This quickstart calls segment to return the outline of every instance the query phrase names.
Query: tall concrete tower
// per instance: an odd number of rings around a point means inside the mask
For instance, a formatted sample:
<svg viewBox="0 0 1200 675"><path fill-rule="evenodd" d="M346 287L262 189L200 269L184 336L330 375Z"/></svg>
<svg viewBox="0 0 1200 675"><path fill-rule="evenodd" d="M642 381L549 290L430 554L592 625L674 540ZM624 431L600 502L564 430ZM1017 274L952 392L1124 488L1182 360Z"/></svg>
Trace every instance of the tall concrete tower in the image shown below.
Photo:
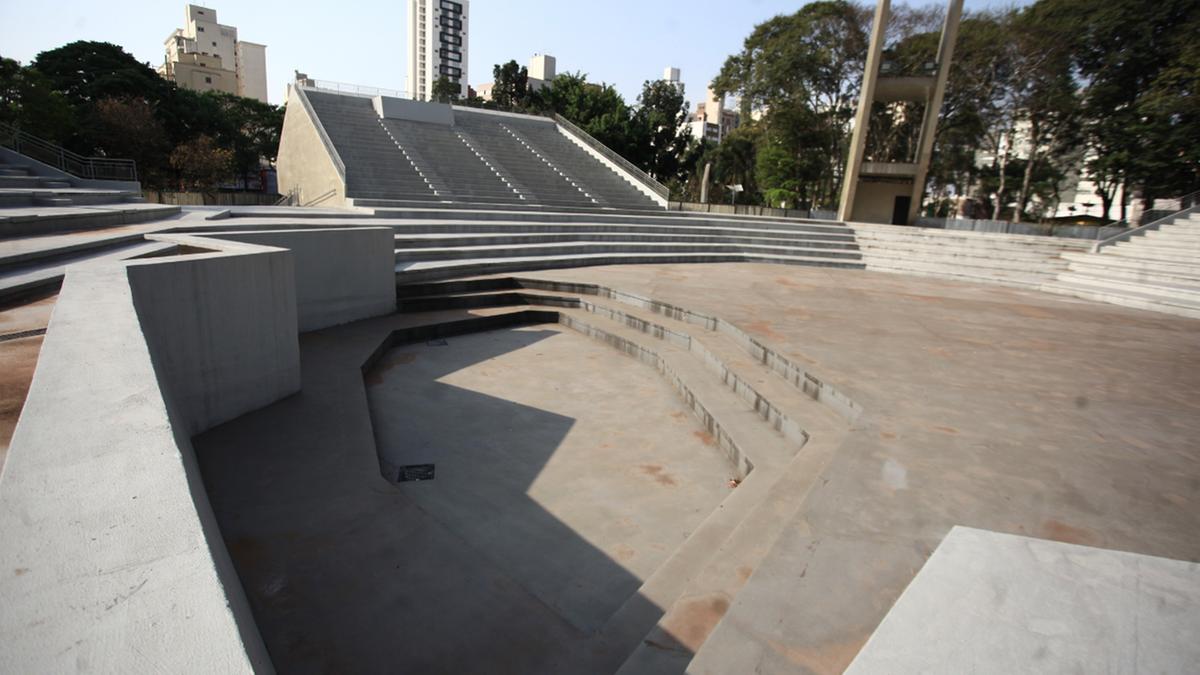
<svg viewBox="0 0 1200 675"><path fill-rule="evenodd" d="M434 83L442 76L459 85L461 98L467 97L468 46L469 42L468 33L469 0L409 0L408 15L408 69L407 90L415 100L431 100Z"/></svg>
<svg viewBox="0 0 1200 675"><path fill-rule="evenodd" d="M899 72L883 59L884 42L890 16L890 0L878 0L843 185L839 211L839 220L899 224L909 224L914 221L923 198L937 122L943 100L963 7L963 0L949 0L936 61L910 73ZM911 157L865 160L873 103L909 102L925 102L918 142Z"/></svg>

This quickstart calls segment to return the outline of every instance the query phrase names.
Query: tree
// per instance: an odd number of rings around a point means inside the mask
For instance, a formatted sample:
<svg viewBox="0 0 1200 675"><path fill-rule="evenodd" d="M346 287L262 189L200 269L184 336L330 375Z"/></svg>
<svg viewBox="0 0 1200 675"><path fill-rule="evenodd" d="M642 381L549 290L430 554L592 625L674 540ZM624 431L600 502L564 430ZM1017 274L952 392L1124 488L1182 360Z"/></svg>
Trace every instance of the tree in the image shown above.
<svg viewBox="0 0 1200 675"><path fill-rule="evenodd" d="M590 83L582 73L559 75L550 85L537 92L533 101L534 108L539 112L553 112L561 115L624 157L633 156L630 139L630 110L621 96L611 85Z"/></svg>
<svg viewBox="0 0 1200 675"><path fill-rule="evenodd" d="M283 121L283 109L258 100L220 92L208 92L204 94L216 100L223 123L218 143L233 152L233 170L242 176L244 184L248 184L249 175L257 172L262 162L273 163L277 156Z"/></svg>
<svg viewBox="0 0 1200 675"><path fill-rule="evenodd" d="M146 64L141 62L117 45L103 42L78 41L38 54L31 66L46 76L52 89L61 93L73 104L92 103L105 99L130 99L139 98L153 104L165 99L174 85L161 77Z"/></svg>
<svg viewBox="0 0 1200 675"><path fill-rule="evenodd" d="M631 159L640 167L656 178L664 181L680 177L683 159L693 141L685 124L688 117L687 105L682 88L666 81L645 81L639 101L639 106L633 111L630 130L632 145L637 154Z"/></svg>
<svg viewBox="0 0 1200 675"><path fill-rule="evenodd" d="M503 65L496 64L493 69L494 82L492 93L492 99L497 106L504 109L524 109L530 102L529 80L527 67L519 66L514 59Z"/></svg>
<svg viewBox="0 0 1200 675"><path fill-rule="evenodd" d="M224 148L219 147L211 137L203 135L174 148L170 156L170 165L181 175L181 185L186 188L201 190L214 189L219 182L227 177L233 165L233 152Z"/></svg>
<svg viewBox="0 0 1200 675"><path fill-rule="evenodd" d="M155 116L153 110L146 101L138 99L122 100L107 98L97 102L88 122L88 136L99 140L94 152L106 156L132 159L137 163L140 178L145 182L157 185L165 176L167 151L171 147L162 124Z"/></svg>
<svg viewBox="0 0 1200 675"><path fill-rule="evenodd" d="M53 142L61 143L74 133L76 122L74 111L65 97L51 88L43 74L31 67L23 67L15 60L0 58L0 121L16 126L29 133Z"/></svg>
<svg viewBox="0 0 1200 675"><path fill-rule="evenodd" d="M436 102L443 103L452 104L457 102L461 94L461 85L444 76L440 76L434 83L431 92L431 99Z"/></svg>

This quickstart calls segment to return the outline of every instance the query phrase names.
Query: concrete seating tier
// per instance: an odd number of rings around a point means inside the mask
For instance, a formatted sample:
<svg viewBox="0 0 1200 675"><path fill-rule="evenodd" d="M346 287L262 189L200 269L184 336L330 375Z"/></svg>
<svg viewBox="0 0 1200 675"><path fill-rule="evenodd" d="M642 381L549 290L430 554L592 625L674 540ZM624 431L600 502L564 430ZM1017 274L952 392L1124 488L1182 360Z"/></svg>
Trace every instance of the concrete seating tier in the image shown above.
<svg viewBox="0 0 1200 675"><path fill-rule="evenodd" d="M405 284L491 273L617 264L754 262L864 268L852 229L835 223L751 221L688 216L680 214L534 213L499 212L495 221L477 216L480 212L443 209L407 212L404 220L394 223L398 283Z"/></svg>
<svg viewBox="0 0 1200 675"><path fill-rule="evenodd" d="M1200 212L1178 216L1173 222L1103 249L1100 253L1078 252L1064 255L1066 266L1057 276L1041 286L1044 290L1082 298L1200 319Z"/></svg>
<svg viewBox="0 0 1200 675"><path fill-rule="evenodd" d="M913 275L981 282L1036 289L1057 276L1068 265L1062 257L1064 253L1085 251L1091 245L1087 241L1022 235L1008 235L855 223L854 229L867 269Z"/></svg>
<svg viewBox="0 0 1200 675"><path fill-rule="evenodd" d="M495 205L534 204L544 207L581 207L650 210L662 207L627 180L560 133L555 122L522 116L498 115L455 109L453 126L402 119L380 118L369 98L306 89L305 94L346 169L346 196L359 205L362 200L387 200L411 203L442 203Z"/></svg>
<svg viewBox="0 0 1200 675"><path fill-rule="evenodd" d="M425 178L421 176L382 125L372 106L370 99L310 91L306 92L309 101L346 167L347 193L353 196L376 196L403 195L409 199L437 200L437 196Z"/></svg>

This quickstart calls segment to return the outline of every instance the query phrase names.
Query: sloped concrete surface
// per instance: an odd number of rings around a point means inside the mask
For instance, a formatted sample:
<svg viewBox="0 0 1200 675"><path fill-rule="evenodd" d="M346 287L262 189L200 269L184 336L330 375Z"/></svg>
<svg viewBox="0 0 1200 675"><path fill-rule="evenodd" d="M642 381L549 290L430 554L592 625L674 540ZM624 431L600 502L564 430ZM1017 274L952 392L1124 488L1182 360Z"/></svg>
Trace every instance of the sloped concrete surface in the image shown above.
<svg viewBox="0 0 1200 675"><path fill-rule="evenodd" d="M1011 673L1192 673L1200 662L1200 564L957 527L950 532L898 600L847 671L848 675L940 673L1006 674Z"/></svg>

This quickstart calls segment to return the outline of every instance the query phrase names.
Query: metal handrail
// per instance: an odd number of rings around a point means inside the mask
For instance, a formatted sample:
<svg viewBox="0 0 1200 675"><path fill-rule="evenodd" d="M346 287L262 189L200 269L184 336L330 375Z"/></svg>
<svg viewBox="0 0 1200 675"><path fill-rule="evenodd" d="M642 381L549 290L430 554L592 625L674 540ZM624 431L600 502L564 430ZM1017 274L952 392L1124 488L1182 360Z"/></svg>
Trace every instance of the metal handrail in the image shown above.
<svg viewBox="0 0 1200 675"><path fill-rule="evenodd" d="M137 173L136 162L128 159L117 159L101 157L86 157L70 151L58 145L35 136L5 123L0 123L0 145L79 178L98 180L137 181Z"/></svg>
<svg viewBox="0 0 1200 675"><path fill-rule="evenodd" d="M1150 230L1156 230L1161 226L1169 223L1182 215L1189 215L1193 213L1200 213L1200 190L1180 197L1180 209L1176 211L1145 225L1118 234L1095 244L1092 249L1092 253L1099 253L1105 247L1126 241L1136 235L1143 235Z"/></svg>
<svg viewBox="0 0 1200 675"><path fill-rule="evenodd" d="M367 97L384 96L408 99L414 98L410 92L333 81L310 79L305 79L300 83L304 86L315 89L329 91L347 95L353 95Z"/></svg>
<svg viewBox="0 0 1200 675"><path fill-rule="evenodd" d="M669 189L617 153L598 141L589 134L571 122L557 112L554 116L556 122L599 153L636 177L655 193L664 199L669 199Z"/></svg>

